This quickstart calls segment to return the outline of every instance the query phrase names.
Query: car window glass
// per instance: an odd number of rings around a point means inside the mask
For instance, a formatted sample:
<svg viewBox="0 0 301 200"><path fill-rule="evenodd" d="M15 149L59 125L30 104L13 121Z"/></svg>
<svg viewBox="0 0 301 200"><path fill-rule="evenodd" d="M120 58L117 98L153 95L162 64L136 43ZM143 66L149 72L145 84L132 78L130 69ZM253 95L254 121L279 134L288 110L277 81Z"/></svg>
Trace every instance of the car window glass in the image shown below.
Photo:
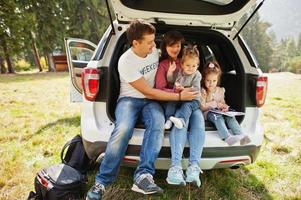
<svg viewBox="0 0 301 200"><path fill-rule="evenodd" d="M207 62L216 60L216 58L211 48L209 48L211 47L207 45L205 46L201 46L201 47L203 54L205 63L207 63Z"/></svg>
<svg viewBox="0 0 301 200"><path fill-rule="evenodd" d="M87 44L78 42L71 42L70 44L70 48L71 56L72 60L79 61L90 61L94 51L94 47L91 46Z"/></svg>

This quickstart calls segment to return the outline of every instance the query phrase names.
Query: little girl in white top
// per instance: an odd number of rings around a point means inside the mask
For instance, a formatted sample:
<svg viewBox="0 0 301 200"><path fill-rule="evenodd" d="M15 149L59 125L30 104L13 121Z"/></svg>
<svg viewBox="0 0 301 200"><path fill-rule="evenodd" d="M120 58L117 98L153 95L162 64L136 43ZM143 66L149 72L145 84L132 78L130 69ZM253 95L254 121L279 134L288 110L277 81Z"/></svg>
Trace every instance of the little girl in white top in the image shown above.
<svg viewBox="0 0 301 200"><path fill-rule="evenodd" d="M229 106L225 103L225 88L218 86L220 81L221 73L221 68L217 62L208 62L204 67L202 74L203 77L202 82L201 96L202 98L200 106L203 112L206 119L211 122L215 125L218 131L220 138L226 142L230 146L234 144L239 141L241 145L244 145L251 142L250 138L245 134L243 133L241 128L235 117L232 117L220 114L215 113L210 111L210 109L217 109L225 112L229 110ZM231 129L232 133L228 130L227 125Z"/></svg>

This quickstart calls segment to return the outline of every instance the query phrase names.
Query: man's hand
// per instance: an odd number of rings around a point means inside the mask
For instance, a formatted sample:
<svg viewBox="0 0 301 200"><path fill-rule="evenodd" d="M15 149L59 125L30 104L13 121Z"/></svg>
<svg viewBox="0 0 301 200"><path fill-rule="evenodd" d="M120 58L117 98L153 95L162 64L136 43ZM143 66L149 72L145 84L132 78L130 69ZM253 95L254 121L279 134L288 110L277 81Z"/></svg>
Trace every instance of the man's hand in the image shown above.
<svg viewBox="0 0 301 200"><path fill-rule="evenodd" d="M183 101L187 101L192 100L200 96L200 93L197 91L193 91L193 89L191 88L185 88L181 91L180 96L181 94L181 99L179 100Z"/></svg>

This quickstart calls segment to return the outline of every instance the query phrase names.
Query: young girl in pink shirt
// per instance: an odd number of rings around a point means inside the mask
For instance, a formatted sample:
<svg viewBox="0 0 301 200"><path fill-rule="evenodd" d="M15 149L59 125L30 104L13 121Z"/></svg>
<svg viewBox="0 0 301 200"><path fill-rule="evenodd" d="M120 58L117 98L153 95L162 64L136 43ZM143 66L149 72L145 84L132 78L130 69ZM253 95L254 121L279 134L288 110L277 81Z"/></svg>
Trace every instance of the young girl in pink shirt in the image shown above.
<svg viewBox="0 0 301 200"><path fill-rule="evenodd" d="M229 110L229 106L225 103L225 88L218 86L220 81L221 73L221 68L217 62L208 62L204 67L202 74L203 76L201 93L202 99L200 107L203 112L206 119L211 122L216 126L219 135L221 139L225 141L228 145L232 145L239 141L242 146L250 142L251 142L249 137L243 133L241 128L235 117L232 117L220 114L215 113L210 111L210 109L217 109L225 112ZM232 130L233 136L228 130L227 126Z"/></svg>

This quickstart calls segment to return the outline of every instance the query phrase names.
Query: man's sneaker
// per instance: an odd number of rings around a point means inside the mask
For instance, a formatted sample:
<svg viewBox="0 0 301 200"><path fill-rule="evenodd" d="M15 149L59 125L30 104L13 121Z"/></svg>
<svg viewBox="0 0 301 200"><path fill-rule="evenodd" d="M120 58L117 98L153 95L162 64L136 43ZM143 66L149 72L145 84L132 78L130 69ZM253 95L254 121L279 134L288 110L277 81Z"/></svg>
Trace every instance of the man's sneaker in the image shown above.
<svg viewBox="0 0 301 200"><path fill-rule="evenodd" d="M102 196L105 190L105 188L102 184L98 183L95 183L90 189L87 194L86 199L87 200L101 200L102 198Z"/></svg>
<svg viewBox="0 0 301 200"><path fill-rule="evenodd" d="M247 135L243 134L244 135L241 135L240 145L245 145L251 142L251 140Z"/></svg>
<svg viewBox="0 0 301 200"><path fill-rule="evenodd" d="M138 192L144 194L159 194L163 193L163 189L162 189L154 183L154 182L153 178L151 174L142 174L136 179L131 189L136 192Z"/></svg>
<svg viewBox="0 0 301 200"><path fill-rule="evenodd" d="M187 168L186 175L186 182L188 183L192 183L199 187L201 186L201 181L199 176L200 172L202 172L200 168L198 167L200 166L195 165L191 165Z"/></svg>
<svg viewBox="0 0 301 200"><path fill-rule="evenodd" d="M175 185L184 185L182 186L186 185L186 183L184 179L184 176L182 168L178 166L175 166L171 167L168 171L168 175L166 179L166 182L167 180L168 184Z"/></svg>

